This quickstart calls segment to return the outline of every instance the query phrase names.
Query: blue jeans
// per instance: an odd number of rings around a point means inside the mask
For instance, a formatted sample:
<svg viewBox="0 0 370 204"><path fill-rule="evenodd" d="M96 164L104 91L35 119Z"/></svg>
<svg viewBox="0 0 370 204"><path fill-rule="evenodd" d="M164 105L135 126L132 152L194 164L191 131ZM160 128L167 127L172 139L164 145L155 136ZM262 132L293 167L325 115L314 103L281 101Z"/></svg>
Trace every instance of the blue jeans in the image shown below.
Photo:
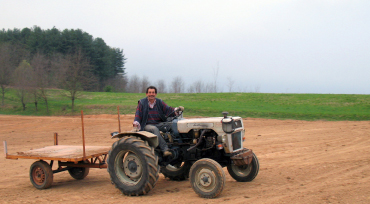
<svg viewBox="0 0 370 204"><path fill-rule="evenodd" d="M168 147L166 142L162 136L161 137L160 131L165 132L169 131L167 130L168 126L162 123L158 123L160 124L154 124L146 125L144 128L144 130L152 133L156 135L158 139L159 145L160 148L162 152L164 152L168 150Z"/></svg>

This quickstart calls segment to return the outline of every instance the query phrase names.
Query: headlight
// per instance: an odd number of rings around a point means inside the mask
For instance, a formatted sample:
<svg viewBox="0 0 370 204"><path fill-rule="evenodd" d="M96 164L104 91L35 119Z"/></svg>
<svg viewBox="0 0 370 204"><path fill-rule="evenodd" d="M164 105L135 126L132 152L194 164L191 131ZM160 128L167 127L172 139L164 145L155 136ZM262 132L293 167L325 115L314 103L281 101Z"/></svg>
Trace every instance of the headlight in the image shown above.
<svg viewBox="0 0 370 204"><path fill-rule="evenodd" d="M222 124L222 128L224 132L229 134L230 133L231 133L235 131L234 120L231 118L224 118L221 120Z"/></svg>

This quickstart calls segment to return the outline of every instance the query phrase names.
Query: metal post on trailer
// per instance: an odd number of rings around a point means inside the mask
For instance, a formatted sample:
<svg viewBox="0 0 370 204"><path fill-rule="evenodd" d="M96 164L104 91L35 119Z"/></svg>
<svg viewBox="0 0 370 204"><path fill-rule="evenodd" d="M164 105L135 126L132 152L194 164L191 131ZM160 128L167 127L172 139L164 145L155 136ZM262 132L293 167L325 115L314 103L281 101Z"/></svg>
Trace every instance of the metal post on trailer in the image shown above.
<svg viewBox="0 0 370 204"><path fill-rule="evenodd" d="M7 149L7 142L5 141L3 141L4 147L4 152L7 157L7 152L8 154Z"/></svg>
<svg viewBox="0 0 370 204"><path fill-rule="evenodd" d="M58 145L58 133L54 133L54 145Z"/></svg>
<svg viewBox="0 0 370 204"><path fill-rule="evenodd" d="M82 132L83 146L83 158L85 161L86 156L85 149L85 144L84 129L83 115L83 111L81 109L81 114L82 128Z"/></svg>
<svg viewBox="0 0 370 204"><path fill-rule="evenodd" d="M117 105L118 119L119 133L121 133L120 119L119 105L118 107Z"/></svg>

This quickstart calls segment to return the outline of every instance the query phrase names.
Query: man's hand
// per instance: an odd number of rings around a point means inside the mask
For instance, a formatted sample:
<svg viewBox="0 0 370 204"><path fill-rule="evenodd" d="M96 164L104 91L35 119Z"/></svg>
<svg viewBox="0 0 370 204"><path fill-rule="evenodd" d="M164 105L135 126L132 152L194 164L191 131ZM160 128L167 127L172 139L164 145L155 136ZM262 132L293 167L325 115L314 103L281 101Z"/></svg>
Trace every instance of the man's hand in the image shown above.
<svg viewBox="0 0 370 204"><path fill-rule="evenodd" d="M180 106L176 108L175 112L177 112L184 111L184 107L182 106Z"/></svg>
<svg viewBox="0 0 370 204"><path fill-rule="evenodd" d="M138 132L139 130L138 126L133 126L132 132Z"/></svg>

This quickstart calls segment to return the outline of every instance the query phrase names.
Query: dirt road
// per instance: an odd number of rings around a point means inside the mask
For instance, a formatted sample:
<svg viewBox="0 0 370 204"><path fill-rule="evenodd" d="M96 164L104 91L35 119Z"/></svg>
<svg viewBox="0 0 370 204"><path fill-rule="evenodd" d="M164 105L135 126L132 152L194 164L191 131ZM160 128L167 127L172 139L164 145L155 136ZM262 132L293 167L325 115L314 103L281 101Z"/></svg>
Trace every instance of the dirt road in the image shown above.
<svg viewBox="0 0 370 204"><path fill-rule="evenodd" d="M190 186L189 180L179 182L167 180L161 175L156 186L148 195L137 197L128 197L121 194L110 182L109 175L105 169L90 169L90 173L84 180L76 181L67 172L55 173L52 188L44 190L36 190L29 181L29 169L34 160L27 159L11 160L0 157L0 191L1 203L141 203L288 203L370 203L370 121L354 122L345 121L339 122L315 121L315 122L284 120L253 119L247 118L244 122L246 129L246 140L243 145L254 150L259 159L260 165L260 173L254 181L247 183L240 183L232 179L225 167L226 179L226 185L220 197L209 200L198 197L193 191ZM81 132L81 119L77 117L36 117L0 115L0 139L8 141L8 153L14 153L53 145L53 133L58 132L60 145L82 145ZM118 131L117 115L96 115L84 117L86 145L110 146L114 141L110 139L109 132ZM133 119L132 115L121 116L122 130L130 130Z"/></svg>

